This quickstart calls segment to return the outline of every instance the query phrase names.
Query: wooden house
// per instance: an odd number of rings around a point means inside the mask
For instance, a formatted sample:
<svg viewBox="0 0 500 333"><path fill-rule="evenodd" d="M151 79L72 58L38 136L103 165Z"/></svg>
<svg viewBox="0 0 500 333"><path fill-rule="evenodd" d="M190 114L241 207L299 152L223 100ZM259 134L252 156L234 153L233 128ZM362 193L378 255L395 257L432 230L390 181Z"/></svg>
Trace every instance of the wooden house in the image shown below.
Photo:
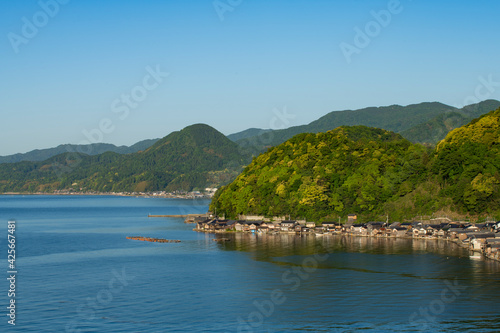
<svg viewBox="0 0 500 333"><path fill-rule="evenodd" d="M201 219L203 220L198 220L196 223L196 228L202 230L200 229L204 229L204 227L209 221L210 223L210 219Z"/></svg>
<svg viewBox="0 0 500 333"><path fill-rule="evenodd" d="M314 228L316 227L316 223L314 222L306 222L306 227L309 228Z"/></svg>
<svg viewBox="0 0 500 333"><path fill-rule="evenodd" d="M314 232L317 234L322 234L327 231L325 229L323 226L316 226L318 227L314 228Z"/></svg>
<svg viewBox="0 0 500 333"><path fill-rule="evenodd" d="M244 227L246 224L239 221L235 223L234 227L236 231L240 231L240 232L244 231L244 229L243 231Z"/></svg>
<svg viewBox="0 0 500 333"><path fill-rule="evenodd" d="M283 227L294 228L297 223L295 220L286 220L281 222L281 227Z"/></svg>
<svg viewBox="0 0 500 333"><path fill-rule="evenodd" d="M326 228L335 228L336 224L335 222L322 222L321 226L322 226Z"/></svg>
<svg viewBox="0 0 500 333"><path fill-rule="evenodd" d="M350 231L355 234L366 234L367 232L367 228L362 224L355 224L351 226Z"/></svg>
<svg viewBox="0 0 500 333"><path fill-rule="evenodd" d="M389 228L389 230L391 230L393 236L398 237L403 237L407 236L408 230L407 228L399 226Z"/></svg>
<svg viewBox="0 0 500 333"><path fill-rule="evenodd" d="M258 227L257 231L261 233L268 233L269 231L269 227L266 225L262 225Z"/></svg>

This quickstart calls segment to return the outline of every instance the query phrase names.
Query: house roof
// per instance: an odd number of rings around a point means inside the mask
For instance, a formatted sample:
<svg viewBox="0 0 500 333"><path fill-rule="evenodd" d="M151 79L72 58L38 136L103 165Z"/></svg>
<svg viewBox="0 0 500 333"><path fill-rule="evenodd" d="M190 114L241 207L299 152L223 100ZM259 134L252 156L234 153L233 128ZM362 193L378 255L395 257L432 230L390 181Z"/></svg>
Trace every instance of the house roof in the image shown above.
<svg viewBox="0 0 500 333"><path fill-rule="evenodd" d="M333 226L341 225L337 222L330 222L324 221L326 222L322 222L321 225L335 225Z"/></svg>

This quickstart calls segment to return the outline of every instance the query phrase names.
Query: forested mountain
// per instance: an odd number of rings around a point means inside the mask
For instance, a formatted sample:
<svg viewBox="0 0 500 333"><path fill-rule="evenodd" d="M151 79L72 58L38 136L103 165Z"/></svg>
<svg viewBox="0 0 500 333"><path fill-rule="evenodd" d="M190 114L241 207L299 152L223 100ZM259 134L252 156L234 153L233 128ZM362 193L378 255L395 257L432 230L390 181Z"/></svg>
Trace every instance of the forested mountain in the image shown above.
<svg viewBox="0 0 500 333"><path fill-rule="evenodd" d="M325 132L341 126L350 126L361 125L385 129L399 133L414 143L424 143L435 144L444 138L449 131L465 124L471 120L483 114L500 107L500 102L495 100L488 100L479 103L470 105L460 109L440 103L423 103L405 106L394 105L385 107L372 107L356 110L334 111L306 125L292 127L281 130L275 130L270 133L266 132L259 133L258 128L230 135L230 137L255 155L264 151L268 148L282 143L295 135L302 133L312 133ZM257 133L253 136L249 136L253 133Z"/></svg>
<svg viewBox="0 0 500 333"><path fill-rule="evenodd" d="M491 112L452 132L432 150L421 145L411 143L400 135L389 131L361 126L338 128L325 133L311 134L300 134L254 159L232 183L220 189L212 201L211 209L235 218L238 214L254 214L270 216L289 215L293 218L306 218L314 220L329 219L355 212L366 219L381 219L388 214L394 219L435 213L440 210L454 211L460 214L477 214L482 213L499 214L500 154L499 110Z"/></svg>
<svg viewBox="0 0 500 333"><path fill-rule="evenodd" d="M147 149L160 139L146 139L148 140L143 140L131 146L116 146L112 144L99 143L83 145L63 144L56 147L55 148L41 149L34 150L23 154L20 153L6 156L0 156L0 163L14 163L24 161L43 161L57 155L70 152L80 152L89 155L98 155L107 152L115 152L121 154L128 154L138 152Z"/></svg>
<svg viewBox="0 0 500 333"><path fill-rule="evenodd" d="M240 154L238 145L228 139L224 135L207 125L197 124L172 133L157 142L145 151L126 155L109 152L100 155L90 156L78 153L65 153L41 162L24 162L0 165L0 191L30 192L47 191L72 188L85 191L142 191L165 190L188 190L210 186L217 186L233 179L241 170L241 166L248 162L248 158Z"/></svg>

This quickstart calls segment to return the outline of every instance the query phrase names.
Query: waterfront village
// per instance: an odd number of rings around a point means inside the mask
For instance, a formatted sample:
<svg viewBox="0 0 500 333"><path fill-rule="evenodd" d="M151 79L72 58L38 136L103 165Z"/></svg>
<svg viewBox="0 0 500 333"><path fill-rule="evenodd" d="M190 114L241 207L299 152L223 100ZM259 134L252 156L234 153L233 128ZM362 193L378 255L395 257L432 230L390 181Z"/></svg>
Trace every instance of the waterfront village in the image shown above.
<svg viewBox="0 0 500 333"><path fill-rule="evenodd" d="M196 224L195 231L213 233L224 233L237 232L261 234L271 234L286 233L294 235L305 236L346 235L368 237L387 237L429 239L436 239L454 242L474 252L473 258L483 255L488 258L500 261L500 221L477 224L466 222L451 221L447 218L437 218L426 221L402 222L387 223L379 222L357 223L357 216L353 214L348 215L347 223L329 222L316 223L303 220L290 220L276 217L271 219L260 216L239 216L239 220L231 220L212 218L209 214L200 216L189 216L184 222Z"/></svg>

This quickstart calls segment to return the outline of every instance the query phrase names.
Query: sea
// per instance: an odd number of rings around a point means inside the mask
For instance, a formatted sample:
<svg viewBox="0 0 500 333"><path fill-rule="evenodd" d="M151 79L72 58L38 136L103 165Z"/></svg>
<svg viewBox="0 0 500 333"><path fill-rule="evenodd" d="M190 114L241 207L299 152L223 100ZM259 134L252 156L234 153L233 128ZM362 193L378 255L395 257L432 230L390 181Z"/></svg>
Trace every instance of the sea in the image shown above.
<svg viewBox="0 0 500 333"><path fill-rule="evenodd" d="M193 224L186 224L182 218L152 218L149 214L174 214L203 213L208 210L209 200L199 200L108 196L42 196L2 195L0 199L0 266L4 277L0 285L0 332L395 332L500 332L500 262L471 258L468 251L447 241L369 238L342 236L239 234L218 235L195 232ZM133 235L182 241L178 243L156 243L127 239ZM8 261L9 244L15 251L15 260ZM16 303L12 322L12 299ZM224 242L213 241L221 237L229 238Z"/></svg>

